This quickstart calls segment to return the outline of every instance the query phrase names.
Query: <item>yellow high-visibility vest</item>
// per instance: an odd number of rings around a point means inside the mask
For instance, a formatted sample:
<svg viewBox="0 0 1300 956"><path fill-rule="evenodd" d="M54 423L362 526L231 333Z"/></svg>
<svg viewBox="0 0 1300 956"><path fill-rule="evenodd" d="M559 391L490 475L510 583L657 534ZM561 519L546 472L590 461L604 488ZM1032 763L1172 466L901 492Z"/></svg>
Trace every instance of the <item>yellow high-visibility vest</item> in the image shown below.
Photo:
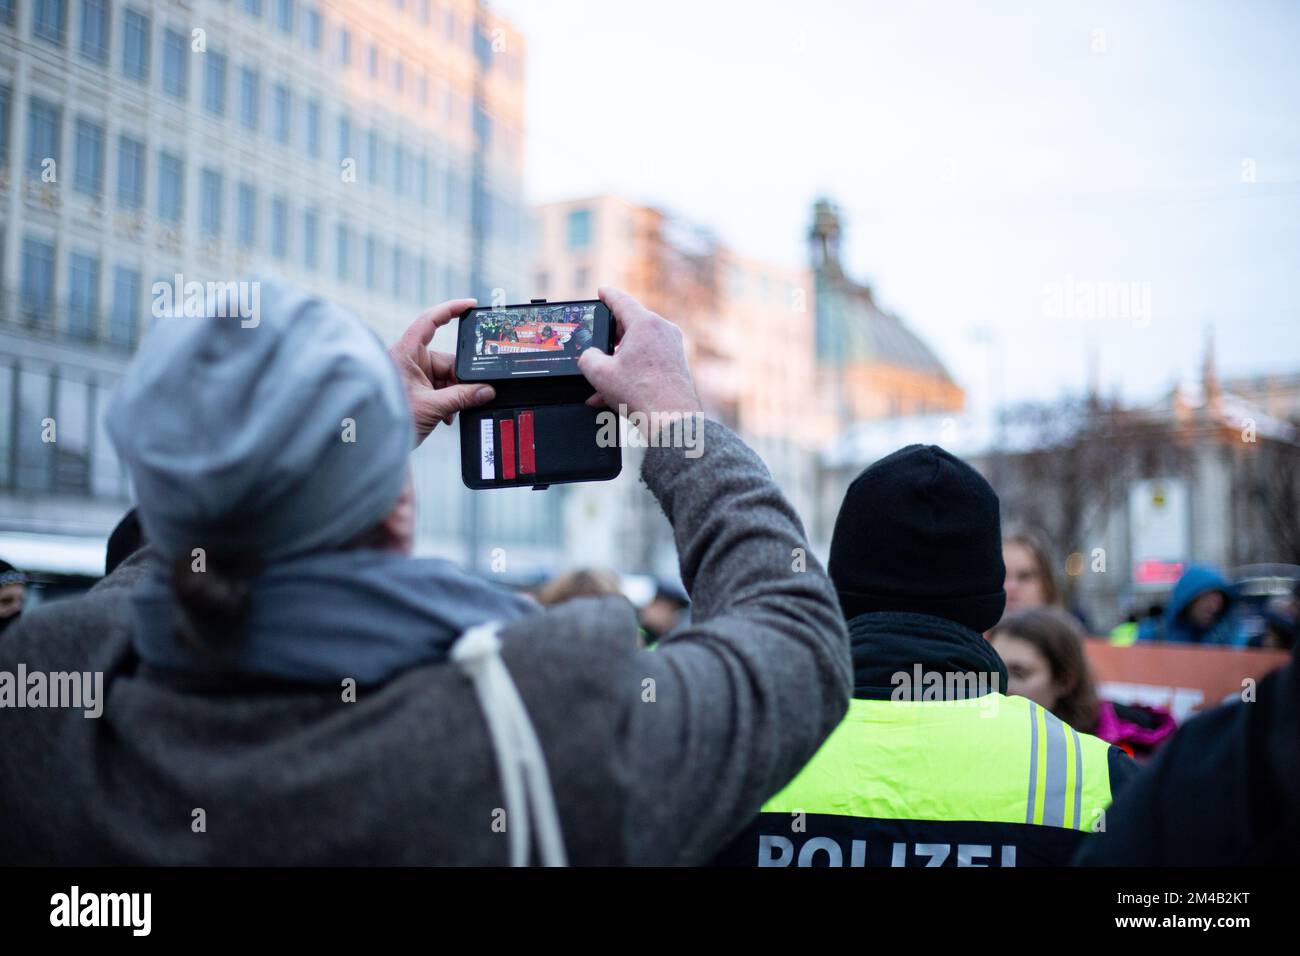
<svg viewBox="0 0 1300 956"><path fill-rule="evenodd" d="M1104 828L1104 814L1112 799L1108 743L1073 729L1027 698L990 694L963 701L851 700L846 717L794 779L765 803L759 817L718 860L745 865L972 865L1013 866L1028 863L1066 863L1084 833Z"/></svg>

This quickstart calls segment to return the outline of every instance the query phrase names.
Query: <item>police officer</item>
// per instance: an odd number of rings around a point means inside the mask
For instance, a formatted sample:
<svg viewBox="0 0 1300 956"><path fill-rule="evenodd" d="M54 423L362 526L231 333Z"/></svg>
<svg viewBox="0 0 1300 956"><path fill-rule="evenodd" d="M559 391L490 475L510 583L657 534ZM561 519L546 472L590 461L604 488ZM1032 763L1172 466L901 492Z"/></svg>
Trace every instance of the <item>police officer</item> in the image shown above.
<svg viewBox="0 0 1300 956"><path fill-rule="evenodd" d="M1087 834L1103 829L1112 794L1137 768L1125 754L1093 736L1081 734L1026 698L1006 696L1007 668L981 634L999 621L1006 604L997 494L975 470L939 447L913 444L867 468L849 487L834 529L829 568L851 635L855 688L847 716L803 770L768 803L716 862L752 866L1013 866L1066 864Z"/></svg>

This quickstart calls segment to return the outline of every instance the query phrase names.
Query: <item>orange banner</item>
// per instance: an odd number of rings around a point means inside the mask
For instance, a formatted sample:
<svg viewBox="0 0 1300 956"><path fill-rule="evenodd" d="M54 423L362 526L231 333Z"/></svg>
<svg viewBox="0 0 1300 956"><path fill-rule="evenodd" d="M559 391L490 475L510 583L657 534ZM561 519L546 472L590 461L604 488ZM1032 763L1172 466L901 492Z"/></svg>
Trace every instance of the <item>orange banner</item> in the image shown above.
<svg viewBox="0 0 1300 956"><path fill-rule="evenodd" d="M1087 656L1103 697L1125 703L1136 703L1167 708L1181 722L1196 711L1217 705L1229 696L1240 698L1251 680L1256 682L1289 660L1290 655L1285 651L1244 649L1156 643L1143 643L1122 647L1112 645L1104 638L1088 638L1085 643Z"/></svg>

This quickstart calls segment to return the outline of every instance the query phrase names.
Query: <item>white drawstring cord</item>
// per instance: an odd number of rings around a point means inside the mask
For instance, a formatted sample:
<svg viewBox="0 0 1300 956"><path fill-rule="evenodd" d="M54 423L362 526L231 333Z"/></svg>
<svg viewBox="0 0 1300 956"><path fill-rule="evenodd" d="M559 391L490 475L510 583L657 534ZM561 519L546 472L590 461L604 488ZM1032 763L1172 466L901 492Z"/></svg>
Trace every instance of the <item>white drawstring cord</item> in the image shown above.
<svg viewBox="0 0 1300 956"><path fill-rule="evenodd" d="M528 866L530 854L531 812L536 814L539 847L544 866L566 866L567 862L562 833L544 755L523 701L500 655L499 621L468 629L451 648L451 658L472 680L493 741L506 805L506 823L511 866Z"/></svg>

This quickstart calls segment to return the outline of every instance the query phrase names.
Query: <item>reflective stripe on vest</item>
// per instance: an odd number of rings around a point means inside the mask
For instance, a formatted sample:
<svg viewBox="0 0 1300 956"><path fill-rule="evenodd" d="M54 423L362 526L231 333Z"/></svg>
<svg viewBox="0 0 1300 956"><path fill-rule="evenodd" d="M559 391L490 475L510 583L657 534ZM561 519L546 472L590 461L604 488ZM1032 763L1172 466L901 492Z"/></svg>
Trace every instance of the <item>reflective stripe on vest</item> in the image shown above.
<svg viewBox="0 0 1300 956"><path fill-rule="evenodd" d="M766 813L832 814L865 818L1004 822L1092 830L1111 801L1107 742L1078 732L1026 698L991 694L965 701L852 700L845 718L801 772L761 808Z"/></svg>

